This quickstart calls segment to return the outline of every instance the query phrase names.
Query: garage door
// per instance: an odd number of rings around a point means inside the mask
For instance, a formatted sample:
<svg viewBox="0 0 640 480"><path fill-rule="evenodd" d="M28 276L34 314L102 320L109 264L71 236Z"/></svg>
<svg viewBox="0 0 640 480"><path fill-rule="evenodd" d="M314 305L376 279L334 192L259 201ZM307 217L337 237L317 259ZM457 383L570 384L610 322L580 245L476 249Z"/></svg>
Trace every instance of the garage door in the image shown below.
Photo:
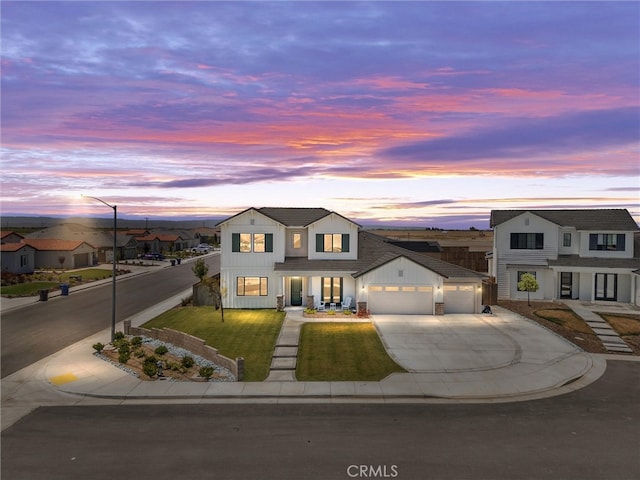
<svg viewBox="0 0 640 480"><path fill-rule="evenodd" d="M373 314L433 314L433 288L428 286L369 285L368 307Z"/></svg>
<svg viewBox="0 0 640 480"><path fill-rule="evenodd" d="M476 287L473 285L458 284L460 285L444 285L444 298L445 314L454 313L475 313L475 293Z"/></svg>

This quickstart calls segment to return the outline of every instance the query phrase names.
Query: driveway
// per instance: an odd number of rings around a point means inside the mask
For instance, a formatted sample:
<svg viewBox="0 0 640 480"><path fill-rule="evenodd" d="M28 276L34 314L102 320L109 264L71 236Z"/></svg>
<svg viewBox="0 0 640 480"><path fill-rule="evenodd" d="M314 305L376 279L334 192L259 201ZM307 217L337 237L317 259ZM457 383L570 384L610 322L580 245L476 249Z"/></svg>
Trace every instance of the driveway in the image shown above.
<svg viewBox="0 0 640 480"><path fill-rule="evenodd" d="M580 349L548 330L529 320L505 310L496 308L493 315L471 314L452 314L440 316L422 315L374 315L373 320L387 350L394 360L410 372L462 372L491 370L523 363L545 365L578 353Z"/></svg>

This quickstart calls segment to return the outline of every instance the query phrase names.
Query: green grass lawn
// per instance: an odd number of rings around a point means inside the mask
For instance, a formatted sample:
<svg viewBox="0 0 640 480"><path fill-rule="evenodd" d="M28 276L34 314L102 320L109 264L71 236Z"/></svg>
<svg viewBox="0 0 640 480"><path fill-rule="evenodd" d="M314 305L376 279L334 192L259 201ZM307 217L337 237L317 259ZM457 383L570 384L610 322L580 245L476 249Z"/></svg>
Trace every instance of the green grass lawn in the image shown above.
<svg viewBox="0 0 640 480"><path fill-rule="evenodd" d="M168 311L143 325L144 328L170 328L193 335L204 340L206 344L218 349L219 353L229 358L244 357L245 361L245 381L263 381L268 375L274 349L284 319L285 313L272 310L252 310L226 309L224 316L225 322L221 323L221 313L210 307L183 307Z"/></svg>
<svg viewBox="0 0 640 480"><path fill-rule="evenodd" d="M52 288L59 288L59 282L52 282L38 281L34 282L26 283L4 286L0 288L0 295L5 296L33 296L38 294L40 290L48 290Z"/></svg>
<svg viewBox="0 0 640 480"><path fill-rule="evenodd" d="M55 289L59 288L60 283L68 283L72 285L79 283L75 280L70 280L70 276L75 275L80 275L83 283L110 278L112 272L111 270L95 268L90 268L61 273L46 272L29 275L25 275L26 282L13 285L2 286L0 289L0 295L7 296L33 296L38 295L40 289Z"/></svg>
<svg viewBox="0 0 640 480"><path fill-rule="evenodd" d="M373 325L369 323L323 323L307 323L302 326L298 355L296 378L300 381L378 381L395 372L405 372L387 354Z"/></svg>

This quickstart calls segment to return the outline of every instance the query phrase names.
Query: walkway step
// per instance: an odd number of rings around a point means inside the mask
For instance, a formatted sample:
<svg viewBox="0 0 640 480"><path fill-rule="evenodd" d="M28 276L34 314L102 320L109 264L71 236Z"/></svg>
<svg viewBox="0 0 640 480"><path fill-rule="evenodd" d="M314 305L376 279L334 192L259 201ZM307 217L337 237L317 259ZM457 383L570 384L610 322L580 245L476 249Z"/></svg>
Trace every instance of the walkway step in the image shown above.
<svg viewBox="0 0 640 480"><path fill-rule="evenodd" d="M297 357L273 357L270 369L273 370L295 370L297 361Z"/></svg>

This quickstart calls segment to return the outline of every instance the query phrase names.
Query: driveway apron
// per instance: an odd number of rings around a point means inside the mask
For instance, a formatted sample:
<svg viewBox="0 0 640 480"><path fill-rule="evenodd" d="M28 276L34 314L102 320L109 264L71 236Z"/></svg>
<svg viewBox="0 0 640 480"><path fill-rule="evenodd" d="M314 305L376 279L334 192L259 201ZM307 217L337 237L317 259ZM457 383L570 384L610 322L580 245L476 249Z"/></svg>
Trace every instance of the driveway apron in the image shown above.
<svg viewBox="0 0 640 480"><path fill-rule="evenodd" d="M493 315L469 314L450 314L442 316L410 315L374 315L373 320L387 350L394 360L410 372L462 372L491 370L521 363L549 363L576 353L578 348L549 331L516 315L505 314Z"/></svg>

